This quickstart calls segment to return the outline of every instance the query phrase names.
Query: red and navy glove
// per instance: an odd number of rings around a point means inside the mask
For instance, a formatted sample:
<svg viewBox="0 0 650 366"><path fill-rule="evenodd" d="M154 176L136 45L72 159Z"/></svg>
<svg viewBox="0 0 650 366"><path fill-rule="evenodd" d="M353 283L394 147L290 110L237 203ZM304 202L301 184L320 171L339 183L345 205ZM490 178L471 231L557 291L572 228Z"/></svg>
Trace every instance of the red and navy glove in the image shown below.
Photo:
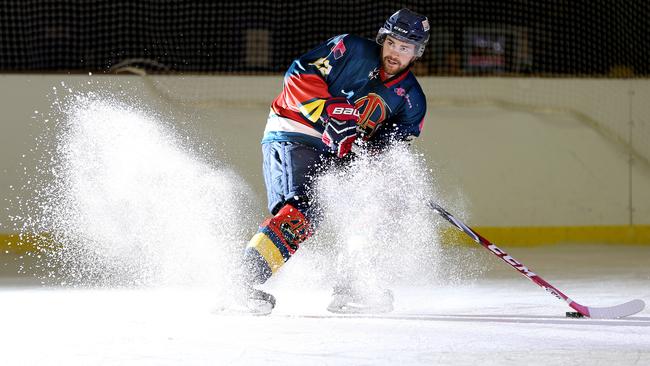
<svg viewBox="0 0 650 366"><path fill-rule="evenodd" d="M325 127L322 137L323 143L329 147L331 152L340 158L349 153L356 138L356 131L359 114L354 105L345 98L341 97L337 97L329 99L325 103L325 118L323 118L323 123Z"/></svg>

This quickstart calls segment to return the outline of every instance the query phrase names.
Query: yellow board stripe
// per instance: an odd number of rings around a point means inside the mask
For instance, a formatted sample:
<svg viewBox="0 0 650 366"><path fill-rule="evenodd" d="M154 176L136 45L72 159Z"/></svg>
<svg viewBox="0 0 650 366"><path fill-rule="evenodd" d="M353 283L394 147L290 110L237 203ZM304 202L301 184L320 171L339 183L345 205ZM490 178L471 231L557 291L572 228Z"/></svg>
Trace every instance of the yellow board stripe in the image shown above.
<svg viewBox="0 0 650 366"><path fill-rule="evenodd" d="M475 231L496 245L525 247L566 243L644 245L650 245L650 225L621 225L619 226L577 226L543 227L474 227ZM17 233L0 233L0 254L24 254L30 252L35 253L41 248L54 248L55 245L48 234L44 234L19 237ZM274 272L285 263L280 252L268 237L262 233L258 233L251 240L250 245L259 251ZM441 230L441 241L445 244L459 244L476 245L467 235L452 227L448 227Z"/></svg>
<svg viewBox="0 0 650 366"><path fill-rule="evenodd" d="M614 244L637 245L650 245L650 225L623 225L619 226L583 226L533 227L473 227L474 230L489 241L497 245L512 246L532 246L549 245L565 243L580 244ZM452 227L441 230L442 242L448 244L475 244L467 235Z"/></svg>
<svg viewBox="0 0 650 366"><path fill-rule="evenodd" d="M275 245L268 237L265 233L257 233L251 240L248 245L248 247L251 247L257 250L264 258L269 266L272 272L275 273L284 263L284 259L279 249Z"/></svg>
<svg viewBox="0 0 650 366"><path fill-rule="evenodd" d="M17 254L36 253L45 249L52 250L55 248L55 244L49 234L45 233L40 234L20 235L16 233L0 233L0 254Z"/></svg>

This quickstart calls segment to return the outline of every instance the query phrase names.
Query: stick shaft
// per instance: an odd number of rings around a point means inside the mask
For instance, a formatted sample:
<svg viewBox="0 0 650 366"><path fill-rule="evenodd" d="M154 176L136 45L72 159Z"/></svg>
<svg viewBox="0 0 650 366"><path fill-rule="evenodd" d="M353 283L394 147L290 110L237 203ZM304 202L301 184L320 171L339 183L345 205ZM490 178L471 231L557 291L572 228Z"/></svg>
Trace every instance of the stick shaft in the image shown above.
<svg viewBox="0 0 650 366"><path fill-rule="evenodd" d="M574 301L559 290L540 277L518 261L480 235L475 231L434 202L429 202L432 209L452 224L472 238L475 242L487 249L520 273L557 298L567 303L572 308L585 316L597 319L612 319L625 317L641 312L645 307L644 301L637 299L618 305L606 307L591 307L582 305Z"/></svg>
<svg viewBox="0 0 650 366"><path fill-rule="evenodd" d="M457 228L464 232L478 244L484 247L520 273L557 298L568 303L573 308L581 312L582 309L578 309L579 305L559 290L533 272L527 267L491 242L486 239L464 223L456 218L440 206L434 202L430 202L431 208Z"/></svg>

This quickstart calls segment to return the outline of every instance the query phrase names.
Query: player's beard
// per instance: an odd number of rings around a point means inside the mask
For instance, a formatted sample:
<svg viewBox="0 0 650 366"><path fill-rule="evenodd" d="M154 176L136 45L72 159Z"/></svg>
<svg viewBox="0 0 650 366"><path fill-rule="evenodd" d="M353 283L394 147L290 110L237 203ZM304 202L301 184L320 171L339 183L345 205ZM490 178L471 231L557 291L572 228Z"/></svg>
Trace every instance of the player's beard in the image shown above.
<svg viewBox="0 0 650 366"><path fill-rule="evenodd" d="M409 65L402 64L400 60L389 56L385 56L382 60L382 66L385 72L390 75L395 75L404 70ZM394 63L390 63L388 60L392 61Z"/></svg>

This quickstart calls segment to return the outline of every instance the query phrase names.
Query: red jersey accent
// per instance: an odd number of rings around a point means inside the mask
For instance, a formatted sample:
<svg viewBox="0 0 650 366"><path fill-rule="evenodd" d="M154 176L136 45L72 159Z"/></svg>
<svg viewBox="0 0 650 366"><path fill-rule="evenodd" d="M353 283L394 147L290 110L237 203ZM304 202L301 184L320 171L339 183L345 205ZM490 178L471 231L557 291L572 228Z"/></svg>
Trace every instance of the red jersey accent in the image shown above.
<svg viewBox="0 0 650 366"><path fill-rule="evenodd" d="M385 81L384 85L388 88L398 83L407 77L410 72L411 71L407 69L400 75L396 78L386 83Z"/></svg>
<svg viewBox="0 0 650 366"><path fill-rule="evenodd" d="M305 103L317 99L327 99L331 97L326 83L320 76L312 74L302 74L298 75L292 75L285 79L283 90L273 102L271 106L272 110L279 116L285 117L304 124L308 126L312 125L308 119L300 111L300 106Z"/></svg>

